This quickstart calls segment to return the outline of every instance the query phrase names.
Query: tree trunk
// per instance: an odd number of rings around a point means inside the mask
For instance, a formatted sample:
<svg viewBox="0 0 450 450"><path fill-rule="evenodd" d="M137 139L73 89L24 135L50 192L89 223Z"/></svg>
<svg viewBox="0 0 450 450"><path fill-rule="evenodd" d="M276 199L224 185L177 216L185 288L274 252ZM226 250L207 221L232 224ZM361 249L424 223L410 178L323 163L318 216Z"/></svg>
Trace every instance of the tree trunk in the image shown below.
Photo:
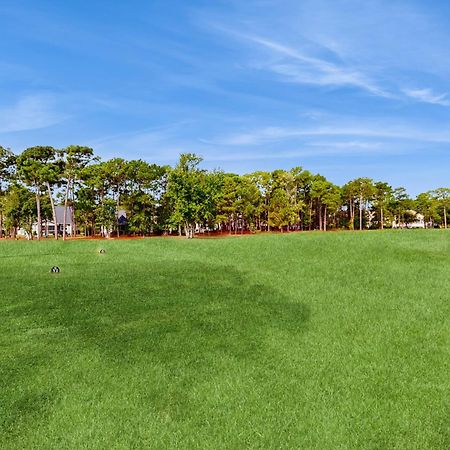
<svg viewBox="0 0 450 450"><path fill-rule="evenodd" d="M444 228L447 229L447 216L446 207L444 204Z"/></svg>
<svg viewBox="0 0 450 450"><path fill-rule="evenodd" d="M349 203L350 221L349 226L350 230L354 230L355 212L355 207L353 199L349 199Z"/></svg>
<svg viewBox="0 0 450 450"><path fill-rule="evenodd" d="M363 208L362 201L362 197L360 194L359 201L359 230L362 231L362 214Z"/></svg>
<svg viewBox="0 0 450 450"><path fill-rule="evenodd" d="M319 215L319 230L322 231L322 224L323 226L322 219L322 206L320 205L318 205Z"/></svg>
<svg viewBox="0 0 450 450"><path fill-rule="evenodd" d="M327 206L325 206L323 222L323 225L324 231L327 231Z"/></svg>
<svg viewBox="0 0 450 450"><path fill-rule="evenodd" d="M384 219L383 208L380 209L380 214L381 228L383 231L384 227Z"/></svg>
<svg viewBox="0 0 450 450"><path fill-rule="evenodd" d="M76 236L77 232L77 226L75 218L75 205L74 186L74 180L72 180L72 187L70 191L71 197L71 207L72 209L70 218L71 224L71 237L72 237Z"/></svg>
<svg viewBox="0 0 450 450"><path fill-rule="evenodd" d="M119 212L120 197L120 193L118 190L117 195L116 213L116 222L117 238L119 238L120 231L119 228L119 216L118 218Z"/></svg>
<svg viewBox="0 0 450 450"><path fill-rule="evenodd" d="M54 225L54 239L57 240L58 238L58 226L57 221L56 210L54 202L52 195L50 184L49 182L46 183L51 206L53 219Z"/></svg>
<svg viewBox="0 0 450 450"><path fill-rule="evenodd" d="M67 211L69 194L70 186L70 181L68 178L67 183L66 189L65 191L64 206L63 225L63 232L62 236L63 240L66 240L66 236L67 216Z"/></svg>
<svg viewBox="0 0 450 450"><path fill-rule="evenodd" d="M42 224L41 211L40 194L39 187L36 187L36 198L37 218L37 239L40 240L42 233Z"/></svg>
<svg viewBox="0 0 450 450"><path fill-rule="evenodd" d="M312 201L310 201L309 206L309 227L308 225L309 231L311 231L312 223Z"/></svg>

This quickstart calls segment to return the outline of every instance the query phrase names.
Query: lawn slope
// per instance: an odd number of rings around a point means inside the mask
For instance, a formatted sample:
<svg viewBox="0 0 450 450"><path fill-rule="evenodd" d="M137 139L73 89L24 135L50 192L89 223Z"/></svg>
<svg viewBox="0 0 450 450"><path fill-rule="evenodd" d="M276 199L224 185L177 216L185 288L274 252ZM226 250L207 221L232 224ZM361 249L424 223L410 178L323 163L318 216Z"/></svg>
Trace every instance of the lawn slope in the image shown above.
<svg viewBox="0 0 450 450"><path fill-rule="evenodd" d="M0 448L86 448L91 449L148 448L219 449L223 448L412 449L450 449L450 233L443 230L407 231L284 234L193 240L156 238L126 241L0 242ZM49 273L53 264L62 268L60 274Z"/></svg>

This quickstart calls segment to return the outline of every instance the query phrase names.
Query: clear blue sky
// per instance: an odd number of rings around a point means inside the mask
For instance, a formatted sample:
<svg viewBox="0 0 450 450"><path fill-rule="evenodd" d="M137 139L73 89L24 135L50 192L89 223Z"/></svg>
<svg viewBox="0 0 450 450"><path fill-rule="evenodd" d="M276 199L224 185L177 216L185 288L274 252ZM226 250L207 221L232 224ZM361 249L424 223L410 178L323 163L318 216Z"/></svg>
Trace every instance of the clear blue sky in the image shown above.
<svg viewBox="0 0 450 450"><path fill-rule="evenodd" d="M289 168L297 165L322 174L339 185L356 176L367 176L407 188L411 194L450 184L450 1L306 0L149 0L145 1L79 0L58 1L50 0L0 0L0 144L17 152L32 145L88 144L103 157L142 158L152 162L174 163L180 152L196 152L205 158L204 166L243 173L259 169Z"/></svg>

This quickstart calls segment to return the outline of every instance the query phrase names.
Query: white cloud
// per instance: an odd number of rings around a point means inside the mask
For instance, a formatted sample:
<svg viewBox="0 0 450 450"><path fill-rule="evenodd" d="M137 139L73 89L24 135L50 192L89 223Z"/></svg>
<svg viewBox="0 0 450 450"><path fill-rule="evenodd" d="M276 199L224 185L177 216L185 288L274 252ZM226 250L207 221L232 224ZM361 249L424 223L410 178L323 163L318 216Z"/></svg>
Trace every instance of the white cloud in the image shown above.
<svg viewBox="0 0 450 450"><path fill-rule="evenodd" d="M279 127L267 127L248 132L232 134L228 136L211 140L201 139L201 142L208 144L232 146L248 146L262 144L266 142L276 141L299 135L300 131L298 130Z"/></svg>
<svg viewBox="0 0 450 450"><path fill-rule="evenodd" d="M389 97L390 95L378 86L364 74L356 69L345 65L339 65L321 58L311 56L299 50L260 36L242 35L241 36L270 50L283 57L288 59L288 62L262 64L267 68L277 73L285 76L289 81L307 84L312 84L328 86L353 86L367 91L378 96Z"/></svg>
<svg viewBox="0 0 450 450"><path fill-rule="evenodd" d="M307 51L299 46L293 47L286 44L258 34L247 34L215 24L209 23L210 27L240 40L255 44L259 47L269 51L271 57L263 59L258 58L257 62L249 65L266 70L283 76L285 81L303 84L309 84L336 87L352 86L366 91L374 95L384 97L393 97L391 93L381 87L365 73L358 68L342 60L341 56L330 47L321 46L322 50L326 50L335 61L311 54L311 49ZM319 46L315 49L313 53L317 53ZM304 38L299 40L304 41Z"/></svg>
<svg viewBox="0 0 450 450"><path fill-rule="evenodd" d="M404 89L403 91L406 95L410 97L418 100L422 102L440 105L445 106L450 106L450 100L447 93L441 94L435 94L432 90L428 88L422 89Z"/></svg>
<svg viewBox="0 0 450 450"><path fill-rule="evenodd" d="M56 100L54 96L45 94L34 94L25 96L18 100L12 105L0 107L0 133L6 133L45 128L56 124L64 120L68 117L56 110Z"/></svg>
<svg viewBox="0 0 450 450"><path fill-rule="evenodd" d="M186 152L186 145L190 145L186 141L180 142L177 136L180 128L189 126L189 122L185 121L165 126L144 129L104 136L95 139L91 139L87 144L101 153L103 157L107 158L116 157L121 157L125 154L127 158L145 158L155 160L160 163L164 163L176 161L180 153Z"/></svg>
<svg viewBox="0 0 450 450"><path fill-rule="evenodd" d="M403 70L431 73L447 79L448 63L439 65L434 59L439 56L444 62L445 46L435 40L439 37L442 42L445 37L436 31L438 19L422 8L417 9L407 4L395 6L385 3L390 12L389 16L375 4L360 6L356 8L338 8L334 0L305 0L298 8L291 5L289 9L290 15L283 8L284 26L277 22L277 14L274 14L274 26L269 29L263 15L258 16L247 25L252 31L242 32L209 22L209 26L241 41L253 44L253 51L250 55L248 66L269 71L278 75L282 81L308 85L358 88L375 96L404 101L409 97L419 101L437 105L450 106L450 97L446 94L437 94L431 89L404 89L400 82ZM418 28L429 31L418 35L433 35L428 39L415 40L415 46L421 49L413 54L409 51L414 30ZM390 33L373 33L380 27L385 27ZM255 47L266 51L263 55L256 53ZM392 35L398 36L393 42ZM429 51L433 43L434 49ZM360 12L367 11L367 15Z"/></svg>
<svg viewBox="0 0 450 450"><path fill-rule="evenodd" d="M324 141L310 142L306 145L316 147L322 147L330 149L332 148L337 150L362 151L370 151L380 149L384 143L378 142L370 142L355 140L352 141L346 141L330 142Z"/></svg>
<svg viewBox="0 0 450 450"><path fill-rule="evenodd" d="M342 124L326 125L307 128L302 128L292 127L288 128L280 127L267 127L253 130L241 133L235 133L209 140L202 140L203 143L214 145L232 146L250 146L281 142L287 140L298 138L308 138L316 136L329 137L338 137L340 136L354 138L376 138L390 140L397 140L442 143L450 143L450 133L427 129L422 130L413 125L405 125L391 126L381 123L365 125L350 125L343 123ZM361 146L358 140L351 140L341 146L348 146L348 142L353 143L353 147ZM324 143L322 145L330 145L330 143ZM337 147L336 142L334 147Z"/></svg>
<svg viewBox="0 0 450 450"><path fill-rule="evenodd" d="M230 152L216 152L204 154L207 161L230 162L268 160L290 159L330 155L342 155L375 153L393 153L392 148L388 145L382 145L381 143L361 142L309 142L306 144L301 144L295 149L285 149L273 151L261 151L257 153L248 151ZM405 149L396 149L395 153L401 153Z"/></svg>

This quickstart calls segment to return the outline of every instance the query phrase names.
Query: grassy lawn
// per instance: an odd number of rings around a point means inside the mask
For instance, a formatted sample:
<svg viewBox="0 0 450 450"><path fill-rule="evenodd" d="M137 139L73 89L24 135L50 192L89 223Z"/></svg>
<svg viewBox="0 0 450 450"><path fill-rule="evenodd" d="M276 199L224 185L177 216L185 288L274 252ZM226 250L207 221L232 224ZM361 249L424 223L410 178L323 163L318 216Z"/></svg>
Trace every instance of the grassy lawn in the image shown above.
<svg viewBox="0 0 450 450"><path fill-rule="evenodd" d="M440 230L285 234L190 240L156 238L128 241L26 242L0 242L0 449L122 448L187 449L306 448L329 449L450 449L450 232ZM50 274L53 264L61 267L61 274Z"/></svg>

